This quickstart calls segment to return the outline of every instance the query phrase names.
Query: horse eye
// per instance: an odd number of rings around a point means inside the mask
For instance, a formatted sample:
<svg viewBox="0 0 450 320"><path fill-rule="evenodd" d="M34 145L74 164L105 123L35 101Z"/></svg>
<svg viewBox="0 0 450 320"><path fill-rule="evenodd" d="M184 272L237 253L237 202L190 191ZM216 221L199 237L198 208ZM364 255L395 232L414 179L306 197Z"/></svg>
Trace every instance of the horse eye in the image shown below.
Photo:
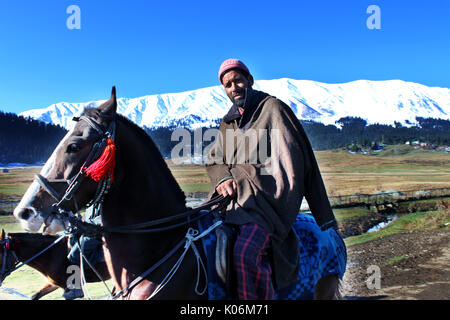
<svg viewBox="0 0 450 320"><path fill-rule="evenodd" d="M77 144L73 143L71 144L67 147L67 152L70 153L74 153L79 151L80 149L80 148Z"/></svg>

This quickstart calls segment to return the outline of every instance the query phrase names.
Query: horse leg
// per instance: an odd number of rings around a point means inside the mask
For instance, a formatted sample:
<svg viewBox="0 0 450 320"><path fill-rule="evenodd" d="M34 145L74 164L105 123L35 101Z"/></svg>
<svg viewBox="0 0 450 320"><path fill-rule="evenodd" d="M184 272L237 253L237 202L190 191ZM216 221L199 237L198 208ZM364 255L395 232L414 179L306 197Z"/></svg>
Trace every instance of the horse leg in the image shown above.
<svg viewBox="0 0 450 320"><path fill-rule="evenodd" d="M336 300L340 298L339 287L339 277L335 274L330 274L332 275L327 275L323 277L317 282L315 286L314 299L317 300Z"/></svg>
<svg viewBox="0 0 450 320"><path fill-rule="evenodd" d="M31 300L38 300L44 296L54 291L59 288L58 286L48 283L45 285L37 292L31 297Z"/></svg>

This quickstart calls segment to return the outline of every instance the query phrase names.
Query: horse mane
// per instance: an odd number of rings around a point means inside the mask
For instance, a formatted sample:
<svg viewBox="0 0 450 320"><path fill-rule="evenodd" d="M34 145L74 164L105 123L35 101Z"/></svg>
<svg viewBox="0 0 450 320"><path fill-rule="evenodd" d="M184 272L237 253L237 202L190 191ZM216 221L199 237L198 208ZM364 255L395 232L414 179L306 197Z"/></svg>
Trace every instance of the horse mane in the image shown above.
<svg viewBox="0 0 450 320"><path fill-rule="evenodd" d="M152 160L154 165L158 167L158 171L162 173L166 177L169 184L170 190L174 193L170 195L177 200L185 204L186 198L184 193L175 179L167 164L164 160L159 150L154 142L148 134L140 127L130 120L124 116L116 113L116 120L127 126L128 128L132 129L135 134L143 146L144 146L148 149L149 153L153 158ZM83 115L87 116L96 120L101 124L101 120L110 122L108 121L113 120L106 118L97 108L93 108L87 107L84 112Z"/></svg>

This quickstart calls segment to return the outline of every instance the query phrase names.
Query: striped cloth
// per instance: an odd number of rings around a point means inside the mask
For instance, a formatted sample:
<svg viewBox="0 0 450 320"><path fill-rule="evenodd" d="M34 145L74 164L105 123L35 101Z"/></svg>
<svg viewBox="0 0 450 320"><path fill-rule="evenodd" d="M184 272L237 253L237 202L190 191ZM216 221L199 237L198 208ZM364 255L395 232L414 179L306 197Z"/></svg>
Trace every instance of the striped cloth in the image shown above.
<svg viewBox="0 0 450 320"><path fill-rule="evenodd" d="M270 234L263 228L256 224L247 224L240 226L233 251L234 261L234 268L237 275L237 284L238 298L241 300L272 300L274 297L274 289L271 277L272 273L269 258L267 254L267 250L269 245Z"/></svg>

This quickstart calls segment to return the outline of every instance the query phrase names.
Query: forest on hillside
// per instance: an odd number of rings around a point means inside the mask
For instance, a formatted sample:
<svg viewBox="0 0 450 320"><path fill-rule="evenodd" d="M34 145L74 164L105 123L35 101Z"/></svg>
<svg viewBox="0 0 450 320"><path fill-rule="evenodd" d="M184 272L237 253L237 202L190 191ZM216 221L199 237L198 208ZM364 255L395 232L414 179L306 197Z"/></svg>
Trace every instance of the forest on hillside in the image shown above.
<svg viewBox="0 0 450 320"><path fill-rule="evenodd" d="M395 122L394 126L382 124L372 124L368 125L366 120L355 117L344 117L335 122L340 128L333 125L324 125L320 123L309 121L300 121L311 141L312 146L316 150L323 150L339 148L351 145L358 145L364 148L379 144L393 145L394 144L403 144L407 142L419 141L431 145L450 145L450 120L416 117L417 124L406 127L399 122Z"/></svg>
<svg viewBox="0 0 450 320"><path fill-rule="evenodd" d="M372 124L368 125L366 120L355 117L345 117L340 119L335 123L339 126L331 125L325 125L319 122L300 120L300 121L311 143L314 150L327 150L345 147L357 146L364 148L374 147L381 145L403 144L407 142L419 141L431 145L450 146L450 121L440 119L424 118L416 117L417 124L407 127L402 125L397 121L394 126L379 124ZM180 127L172 127L160 128L154 129L144 128L158 146L161 152L165 157L169 157L174 146L182 142L176 139L172 142L171 138L174 131ZM189 130L191 136L190 141L195 142L194 130ZM205 147L212 142L204 140L203 147ZM202 127L202 133L196 133L201 136L206 129ZM194 154L194 145L190 153Z"/></svg>
<svg viewBox="0 0 450 320"><path fill-rule="evenodd" d="M15 114L0 112L0 163L5 164L15 162L31 164L45 162L49 157L57 145L59 141L63 138L67 131L63 127L48 124L29 118L24 118Z"/></svg>
<svg viewBox="0 0 450 320"><path fill-rule="evenodd" d="M394 126L378 124L368 124L365 120L355 117L344 117L335 122L338 126L324 124L312 121L300 121L311 142L314 150L324 150L355 146L366 148L384 144L403 144L407 142L418 141L432 145L441 145L450 146L450 120L423 118L416 117L417 124L406 127L397 122ZM47 159L67 131L62 127L44 123L30 118L24 118L15 114L0 112L0 163L4 164L13 162L28 163L42 163ZM181 127L174 126L152 129L143 127L151 137L164 157L170 157L173 148L181 142L181 138L173 136L173 132ZM197 129L197 132L185 128L185 132L190 135L189 146L193 155L199 146L194 147L195 135L202 137L207 128ZM201 148L208 146L212 140L203 141ZM217 120L217 129L220 122Z"/></svg>

